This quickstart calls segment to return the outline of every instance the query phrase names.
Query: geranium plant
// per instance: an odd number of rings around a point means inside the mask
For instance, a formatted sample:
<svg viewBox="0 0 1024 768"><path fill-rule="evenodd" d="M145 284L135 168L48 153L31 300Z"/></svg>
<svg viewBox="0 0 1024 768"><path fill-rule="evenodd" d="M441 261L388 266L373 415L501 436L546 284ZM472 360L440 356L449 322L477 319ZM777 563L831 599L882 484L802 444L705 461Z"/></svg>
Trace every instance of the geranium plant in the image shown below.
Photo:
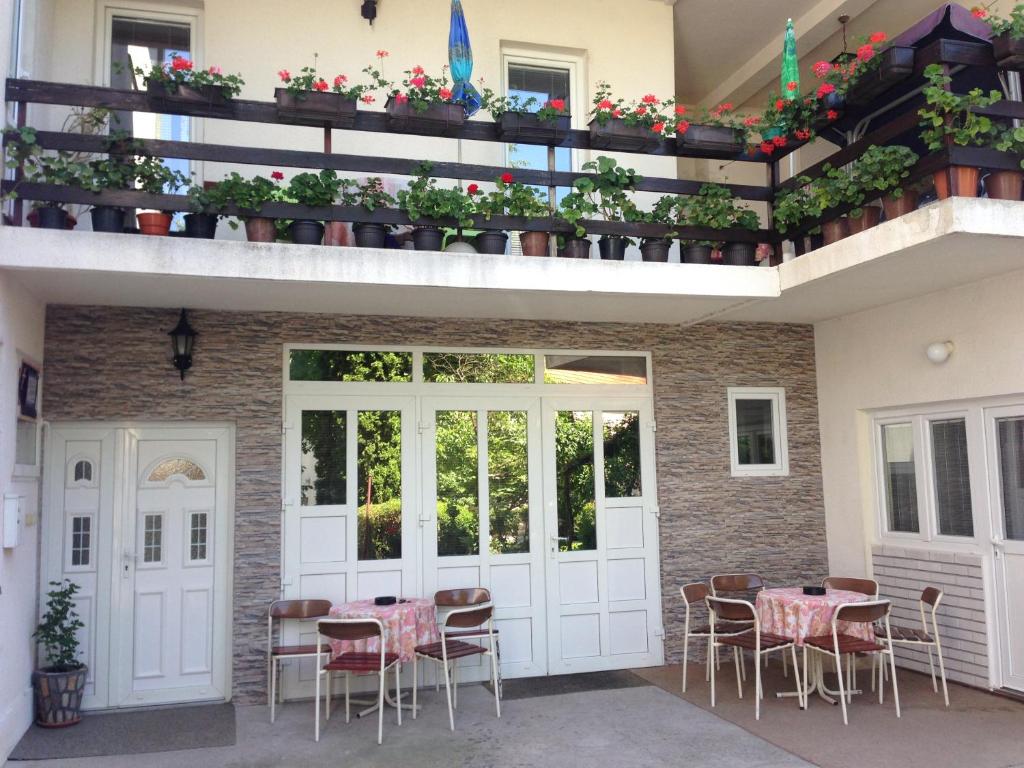
<svg viewBox="0 0 1024 768"><path fill-rule="evenodd" d="M771 155L778 149L786 147L792 140L805 141L814 137L810 125L820 107L812 96L803 96L792 99L783 98L772 93L769 97L769 105L759 117L744 120L745 127L758 130L761 135L761 141L758 147L764 154Z"/></svg>
<svg viewBox="0 0 1024 768"><path fill-rule="evenodd" d="M737 200L729 189L717 184L709 183L701 186L696 195L681 203L683 214L683 223L688 226L716 229L742 228L756 231L759 227L759 219L756 212L739 205ZM718 243L701 241L697 244L714 246Z"/></svg>
<svg viewBox="0 0 1024 768"><path fill-rule="evenodd" d="M257 176L247 179L236 172L232 172L217 185L218 193L234 203L244 217L259 217L263 204L270 202L283 201L283 191L280 185L285 176L279 171L273 171L269 178L262 176ZM233 220L228 223L233 229L237 229L238 223Z"/></svg>
<svg viewBox="0 0 1024 768"><path fill-rule="evenodd" d="M872 146L857 159L853 165L852 181L865 193L874 191L891 194L896 198L903 195L903 182L910 174L910 170L920 157L907 146L892 145L890 146Z"/></svg>
<svg viewBox="0 0 1024 768"><path fill-rule="evenodd" d="M730 102L723 102L711 108L703 108L693 120L698 124L726 128L736 131L741 143L745 145L748 141L751 129L755 122L742 118L736 113L734 104ZM685 110L676 120L683 121ZM679 133L685 133L685 129L675 131Z"/></svg>
<svg viewBox="0 0 1024 768"><path fill-rule="evenodd" d="M187 192L190 212L195 213L222 215L234 201L230 196L230 190L222 183L212 184L208 187L201 183L191 185Z"/></svg>
<svg viewBox="0 0 1024 768"><path fill-rule="evenodd" d="M418 65L404 71L404 78L397 84L385 79L382 73L384 58L388 55L386 51L378 51L378 57L381 61L381 70L369 66L364 70L372 79L376 87L384 91L398 104L407 104L416 112L421 113L426 111L432 106L440 104L453 104L453 94L448 76L448 65L443 66L439 77L428 75L424 68Z"/></svg>
<svg viewBox="0 0 1024 768"><path fill-rule="evenodd" d="M437 186L437 180L429 176L430 165L424 164L406 189L398 190L398 207L405 212L413 223L421 219L454 219L459 227L466 228L473 226L473 216L476 211L472 198L460 188L441 188Z"/></svg>
<svg viewBox="0 0 1024 768"><path fill-rule="evenodd" d="M610 84L600 80L596 85L593 101L593 108L590 114L592 121L603 127L612 119L621 119L626 126L646 128L660 135L669 135L678 130L683 112L677 113L674 99L660 100L655 94L648 94L627 104L622 98L614 98Z"/></svg>
<svg viewBox="0 0 1024 768"><path fill-rule="evenodd" d="M925 68L924 75L929 84L922 90L928 104L917 112L921 120L921 137L930 150L939 150L951 143L960 146L986 146L992 141L997 131L997 125L987 116L979 114L978 110L992 105L1002 99L1002 93L996 89L986 93L977 87L964 94L958 94L948 89L952 81L940 64L931 64Z"/></svg>
<svg viewBox="0 0 1024 768"><path fill-rule="evenodd" d="M135 73L143 77L145 85L157 84L163 87L168 94L175 94L182 87L200 88L207 86L220 88L225 98L237 96L245 82L238 74L224 74L220 67L212 66L207 69L197 69L192 60L182 56L174 56L168 64L153 64L148 71L136 67Z"/></svg>
<svg viewBox="0 0 1024 768"><path fill-rule="evenodd" d="M1024 126L1020 127L1007 126L999 129L993 144L994 148L1002 152L1010 153L1022 158L1020 162L1021 167L1024 168Z"/></svg>
<svg viewBox="0 0 1024 768"><path fill-rule="evenodd" d="M344 205L355 206L361 206L371 212L381 208L395 207L398 201L384 189L383 180L379 177L369 177L361 184L346 180L342 180L341 200Z"/></svg>
<svg viewBox="0 0 1024 768"><path fill-rule="evenodd" d="M171 169L159 158L151 156L146 156L138 159L135 166L135 180L139 189L151 194L172 194L190 183L189 178L182 173Z"/></svg>
<svg viewBox="0 0 1024 768"><path fill-rule="evenodd" d="M773 221L778 232L784 234L791 229L795 229L804 219L820 217L822 210L817 198L810 189L812 182L808 176L802 176L797 179L800 185L791 189L786 189L778 193L775 198L772 209Z"/></svg>
<svg viewBox="0 0 1024 768"><path fill-rule="evenodd" d="M993 37L1000 36L1006 34L1012 39L1024 39L1024 4L1016 4L1007 17L1003 17L992 13L990 9L994 3L983 6L975 6L970 10L976 18L986 21L991 29Z"/></svg>
<svg viewBox="0 0 1024 768"><path fill-rule="evenodd" d="M282 192L282 198L286 201L312 207L324 207L333 205L338 198L345 182L339 178L336 172L330 169L323 169L319 173L309 172L299 173L292 177L288 185Z"/></svg>
<svg viewBox="0 0 1024 768"><path fill-rule="evenodd" d="M318 56L314 54L314 66L303 66L297 75L293 75L289 70L283 69L278 72L278 76L287 92L300 100L306 98L309 93L320 93L331 92L339 95L346 99L354 100L359 99L368 104L374 101L373 96L367 93L372 89L369 85L350 83L348 76L343 74L336 74L330 82L317 73L317 62Z"/></svg>
<svg viewBox="0 0 1024 768"><path fill-rule="evenodd" d="M552 122L558 118L568 115L565 99L551 99L543 102L535 97L522 98L518 95L506 96L497 95L494 91L488 88L481 88L481 107L487 111L496 122L506 113L512 112L536 114L540 122Z"/></svg>
<svg viewBox="0 0 1024 768"><path fill-rule="evenodd" d="M815 180L811 186L811 192L815 199L818 207L823 211L843 205L850 205L859 206L864 200L864 190L853 176L852 169L848 170L834 167L827 163L822 167L826 174ZM852 212L857 215L856 207Z"/></svg>
<svg viewBox="0 0 1024 768"><path fill-rule="evenodd" d="M481 193L475 184L468 187L467 191L475 200L477 211L489 221L494 216L506 215L515 217L534 218L546 217L551 213L545 195L535 187L516 182L512 173L506 172L496 180L494 190L488 193Z"/></svg>

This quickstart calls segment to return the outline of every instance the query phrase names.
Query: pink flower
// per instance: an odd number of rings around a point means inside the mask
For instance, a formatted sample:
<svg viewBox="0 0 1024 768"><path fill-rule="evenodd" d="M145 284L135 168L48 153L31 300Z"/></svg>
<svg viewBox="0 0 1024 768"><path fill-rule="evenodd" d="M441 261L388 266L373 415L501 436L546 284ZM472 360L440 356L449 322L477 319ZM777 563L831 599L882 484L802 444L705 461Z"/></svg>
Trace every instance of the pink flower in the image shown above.
<svg viewBox="0 0 1024 768"><path fill-rule="evenodd" d="M654 105L658 104L659 100L654 94L648 94L642 97L643 104Z"/></svg>
<svg viewBox="0 0 1024 768"><path fill-rule="evenodd" d="M874 47L870 44L864 44L857 49L857 59L861 61L866 62L873 58L875 54Z"/></svg>
<svg viewBox="0 0 1024 768"><path fill-rule="evenodd" d="M413 67L411 71L413 75L417 75L417 76L425 74L425 69L421 66L418 65Z"/></svg>
<svg viewBox="0 0 1024 768"><path fill-rule="evenodd" d="M348 80L347 76L343 75L338 75L334 80L334 86L340 88L346 84Z"/></svg>
<svg viewBox="0 0 1024 768"><path fill-rule="evenodd" d="M610 110L614 107L613 103L609 100L605 99L597 105L599 109L606 110Z"/></svg>
<svg viewBox="0 0 1024 768"><path fill-rule="evenodd" d="M826 77L832 68L830 63L822 60L815 63L812 68L814 75L820 79Z"/></svg>
<svg viewBox="0 0 1024 768"><path fill-rule="evenodd" d="M276 181L284 180L284 174L280 171L275 170L271 174L271 178Z"/></svg>
<svg viewBox="0 0 1024 768"><path fill-rule="evenodd" d="M821 84L817 90L817 97L821 99L828 95L832 93L836 90L834 85L826 82Z"/></svg>
<svg viewBox="0 0 1024 768"><path fill-rule="evenodd" d="M638 106L635 111L635 115L636 114L640 116L643 116L647 114L647 110L646 107L642 106Z"/></svg>
<svg viewBox="0 0 1024 768"><path fill-rule="evenodd" d="M443 87L438 90L438 96L444 101L449 101L452 97L452 92L449 88Z"/></svg>
<svg viewBox="0 0 1024 768"><path fill-rule="evenodd" d="M394 95L395 103L400 105L408 102L408 96L402 93L398 93Z"/></svg>
<svg viewBox="0 0 1024 768"><path fill-rule="evenodd" d="M375 100L374 96L370 94L366 94L359 99L365 104L374 104Z"/></svg>
<svg viewBox="0 0 1024 768"><path fill-rule="evenodd" d="M281 69L278 73L279 78L284 82L290 82L291 78L290 72L286 69Z"/></svg>
<svg viewBox="0 0 1024 768"><path fill-rule="evenodd" d="M617 108L612 111L612 116L617 118L622 116L622 110L618 108Z"/></svg>
<svg viewBox="0 0 1024 768"><path fill-rule="evenodd" d="M743 120L743 124L747 127L751 127L758 124L760 121L760 117L753 115L747 117Z"/></svg>
<svg viewBox="0 0 1024 768"><path fill-rule="evenodd" d="M223 71L221 67L215 65L210 67L208 71L212 75L222 75Z"/></svg>
<svg viewBox="0 0 1024 768"><path fill-rule="evenodd" d="M411 78L409 82L411 86L415 87L420 89L424 87L426 83L425 77L420 76Z"/></svg>
<svg viewBox="0 0 1024 768"><path fill-rule="evenodd" d="M313 83L313 90L320 92L324 92L328 90L329 87L327 82L322 77Z"/></svg>
<svg viewBox="0 0 1024 768"><path fill-rule="evenodd" d="M380 49L376 51L376 57L381 59L385 58L389 56L389 52L386 50Z"/></svg>

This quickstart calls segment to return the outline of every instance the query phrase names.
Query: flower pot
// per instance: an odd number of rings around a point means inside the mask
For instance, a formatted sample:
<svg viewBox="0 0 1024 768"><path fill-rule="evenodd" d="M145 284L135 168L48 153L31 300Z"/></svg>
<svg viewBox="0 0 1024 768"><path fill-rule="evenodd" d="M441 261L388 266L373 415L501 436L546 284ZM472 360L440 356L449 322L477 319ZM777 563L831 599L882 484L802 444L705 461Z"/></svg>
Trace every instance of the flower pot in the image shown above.
<svg viewBox="0 0 1024 768"><path fill-rule="evenodd" d="M682 263L697 264L711 264L712 259L713 246L693 243L688 244L684 243L681 250L681 259Z"/></svg>
<svg viewBox="0 0 1024 768"><path fill-rule="evenodd" d="M542 144L552 146L557 146L564 142L568 135L571 127L571 115L560 115L549 121L541 121L536 114L523 112L505 112L496 123L498 137L501 141L513 143Z"/></svg>
<svg viewBox="0 0 1024 768"><path fill-rule="evenodd" d="M644 239L640 246L642 260L646 262L659 262L663 263L668 262L671 245L671 241L664 239Z"/></svg>
<svg viewBox="0 0 1024 768"><path fill-rule="evenodd" d="M977 197L980 174L980 169L972 166L952 166L934 173L934 181L937 198L941 200L954 196L971 197Z"/></svg>
<svg viewBox="0 0 1024 768"><path fill-rule="evenodd" d="M881 215L881 209L876 206L867 206L861 209L861 215L856 217L850 214L847 220L848 233L852 235L866 230L877 225L879 223Z"/></svg>
<svg viewBox="0 0 1024 768"><path fill-rule="evenodd" d="M485 231L478 234L475 239L475 246L478 252L486 254L501 255L505 254L508 240L508 235L501 231Z"/></svg>
<svg viewBox="0 0 1024 768"><path fill-rule="evenodd" d="M443 136L451 138L458 136L465 121L465 110L461 105L444 103L432 104L425 111L417 112L408 101L399 103L391 96L386 103L386 110L388 127L391 131L431 136Z"/></svg>
<svg viewBox="0 0 1024 768"><path fill-rule="evenodd" d="M676 136L677 155L727 159L732 158L743 152L744 148L741 133L736 129L724 126L703 125L691 124L685 133Z"/></svg>
<svg viewBox="0 0 1024 768"><path fill-rule="evenodd" d="M614 260L623 261L625 258L625 252L629 243L627 238L620 236L602 236L598 242L599 248L600 258L604 260Z"/></svg>
<svg viewBox="0 0 1024 768"><path fill-rule="evenodd" d="M433 226L420 226L413 229L412 236L415 250L422 251L440 251L442 247L444 234L440 228Z"/></svg>
<svg viewBox="0 0 1024 768"><path fill-rule="evenodd" d="M544 257L549 255L549 250L550 236L548 232L523 232L519 235L522 252L524 256Z"/></svg>
<svg viewBox="0 0 1024 768"><path fill-rule="evenodd" d="M278 116L283 122L319 125L342 129L352 128L355 122L357 113L357 101L338 93L310 91L297 95L290 93L284 88L276 88L275 95Z"/></svg>
<svg viewBox="0 0 1024 768"><path fill-rule="evenodd" d="M357 247L370 248L383 248L386 246L387 228L384 224L370 223L357 223L352 226L355 239L355 243Z"/></svg>
<svg viewBox="0 0 1024 768"><path fill-rule="evenodd" d="M838 91L833 91L820 100L820 110L811 121L811 127L819 130L835 122L828 118L829 111L841 114L845 111L846 105L846 99L845 94Z"/></svg>
<svg viewBox="0 0 1024 768"><path fill-rule="evenodd" d="M589 124L591 149L630 152L648 152L660 147L661 137L648 128L640 126L627 126L621 118L610 118L603 126L594 121Z"/></svg>
<svg viewBox="0 0 1024 768"><path fill-rule="evenodd" d="M849 234L848 227L848 219L845 217L840 217L821 225L823 240L823 244L827 246L836 242L844 238Z"/></svg>
<svg viewBox="0 0 1024 768"><path fill-rule="evenodd" d="M276 224L274 219L261 217L254 217L245 219L245 228L248 242L275 242L277 238Z"/></svg>
<svg viewBox="0 0 1024 768"><path fill-rule="evenodd" d="M172 221L172 215L167 213L159 212L145 212L136 214L140 230L143 235L164 236L168 235Z"/></svg>
<svg viewBox="0 0 1024 768"><path fill-rule="evenodd" d="M991 39L994 57L999 68L1007 70L1015 70L1020 71L1024 70L1024 39L1010 37L1009 31Z"/></svg>
<svg viewBox="0 0 1024 768"><path fill-rule="evenodd" d="M216 235L217 226L219 218L218 214L198 213L184 215L185 231L185 236L190 238L207 239L214 239Z"/></svg>
<svg viewBox="0 0 1024 768"><path fill-rule="evenodd" d="M566 238L564 247L559 252L559 256L567 258L585 259L589 259L591 248L591 241L586 238L574 238Z"/></svg>
<svg viewBox="0 0 1024 768"><path fill-rule="evenodd" d="M292 243L296 244L311 245L322 245L324 234L324 226L320 221L306 220L294 220L289 226L289 235Z"/></svg>
<svg viewBox="0 0 1024 768"><path fill-rule="evenodd" d="M68 212L62 208L55 206L47 205L35 209L38 228L63 230L68 228Z"/></svg>
<svg viewBox="0 0 1024 768"><path fill-rule="evenodd" d="M990 173L985 179L985 188L989 198L993 199L1021 201L1022 197L1022 182L1024 182L1024 174L1020 171L1002 170Z"/></svg>
<svg viewBox="0 0 1024 768"><path fill-rule="evenodd" d="M904 190L900 197L895 197L891 195L887 195L882 198L882 207L887 221L900 217L917 209L919 197L918 193L912 191Z"/></svg>
<svg viewBox="0 0 1024 768"><path fill-rule="evenodd" d="M846 102L853 106L866 106L897 84L907 79L913 74L915 66L915 49L907 46L891 46L876 54L879 63L873 65L870 71L857 78L851 85L846 94Z"/></svg>
<svg viewBox="0 0 1024 768"><path fill-rule="evenodd" d="M35 720L38 725L49 728L65 727L76 724L81 721L81 706L87 679L88 669L84 666L68 671L55 671L51 668L43 668L32 672L32 681L34 696Z"/></svg>
<svg viewBox="0 0 1024 768"><path fill-rule="evenodd" d="M794 244L797 257L817 249L823 246L823 236L819 233L815 234L809 234L794 240Z"/></svg>
<svg viewBox="0 0 1024 768"><path fill-rule="evenodd" d="M735 266L757 266L756 251L757 247L755 243L737 242L732 242L724 245L721 251L723 264Z"/></svg>
<svg viewBox="0 0 1024 768"><path fill-rule="evenodd" d="M326 221L324 224L324 233L323 244L326 246L347 246L351 245L351 239L348 226L345 222L339 221Z"/></svg>
<svg viewBox="0 0 1024 768"><path fill-rule="evenodd" d="M231 100L223 87L211 85L205 85L197 87L185 85L179 86L173 91L168 91L162 83L150 82L147 86L147 96L152 106L158 111L162 111L162 107L174 104L206 107L214 111L227 111L231 105Z"/></svg>
<svg viewBox="0 0 1024 768"><path fill-rule="evenodd" d="M92 230L96 232L120 233L124 232L126 213L124 209L107 206L96 206L90 212L92 226Z"/></svg>

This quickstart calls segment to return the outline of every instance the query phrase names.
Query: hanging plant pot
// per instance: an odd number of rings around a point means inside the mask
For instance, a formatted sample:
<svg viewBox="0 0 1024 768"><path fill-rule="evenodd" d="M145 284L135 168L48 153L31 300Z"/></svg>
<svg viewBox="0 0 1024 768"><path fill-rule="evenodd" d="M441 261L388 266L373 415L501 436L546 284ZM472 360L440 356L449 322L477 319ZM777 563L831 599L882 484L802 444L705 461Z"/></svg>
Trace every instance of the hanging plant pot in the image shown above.
<svg viewBox="0 0 1024 768"><path fill-rule="evenodd" d="M845 217L840 217L821 225L823 240L823 244L827 246L836 242L844 238L849 234L848 225L848 219Z"/></svg>
<svg viewBox="0 0 1024 768"><path fill-rule="evenodd" d="M1005 70L1024 71L1024 39L1011 37L1009 31L991 39L995 61L998 67Z"/></svg>
<svg viewBox="0 0 1024 768"><path fill-rule="evenodd" d="M324 237L324 226L320 221L306 220L294 220L289 226L289 233L292 243L296 244L311 245L321 245Z"/></svg>
<svg viewBox="0 0 1024 768"><path fill-rule="evenodd" d="M980 174L980 168L969 166L951 166L940 171L935 172L933 177L937 197L941 200L954 196L967 197L977 197Z"/></svg>
<svg viewBox="0 0 1024 768"><path fill-rule="evenodd" d="M914 191L904 190L901 196L897 197L891 195L887 195L882 198L882 206L886 221L888 221L898 218L917 209L919 197L918 193Z"/></svg>
<svg viewBox="0 0 1024 768"><path fill-rule="evenodd" d="M914 73L915 59L915 51L913 47L891 46L876 54L879 63L867 73L857 78L848 89L846 96L846 102L853 106L865 106L897 84L909 78Z"/></svg>
<svg viewBox="0 0 1024 768"><path fill-rule="evenodd" d="M278 117L285 122L313 122L317 124L343 129L351 128L355 123L357 112L357 100L337 93L311 91L298 95L291 93L286 88L276 88L275 93Z"/></svg>
<svg viewBox="0 0 1024 768"><path fill-rule="evenodd" d="M648 128L641 126L627 126L621 118L610 118L603 126L594 121L589 124L590 136L590 144L592 149L628 152L649 152L660 147L661 137Z"/></svg>
<svg viewBox="0 0 1024 768"><path fill-rule="evenodd" d="M706 244L688 243L684 241L682 245L681 254L681 260L683 263L696 264L711 264L713 247Z"/></svg>
<svg viewBox="0 0 1024 768"><path fill-rule="evenodd" d="M147 86L147 96L151 104L158 111L163 107L170 105L182 105L201 106L217 110L228 111L232 101L223 87L214 85L205 85L196 87L185 85L180 85L173 91L169 91L163 84L156 82L150 82Z"/></svg>
<svg viewBox="0 0 1024 768"><path fill-rule="evenodd" d="M743 152L745 146L743 141L741 132L736 129L724 126L703 125L691 124L685 132L677 135L677 155L684 156L693 156L698 155L702 157L727 159L734 157Z"/></svg>
<svg viewBox="0 0 1024 768"><path fill-rule="evenodd" d="M994 199L1020 201L1022 197L1022 183L1024 183L1024 174L1020 171L1002 170L990 173L985 179L985 188L989 198Z"/></svg>
<svg viewBox="0 0 1024 768"><path fill-rule="evenodd" d="M384 248L386 244L387 228L384 224L370 223L357 223L352 226L356 246L364 248Z"/></svg>
<svg viewBox="0 0 1024 768"><path fill-rule="evenodd" d="M90 212L93 232L123 233L125 225L125 221L126 213L124 209L107 206L96 206Z"/></svg>
<svg viewBox="0 0 1024 768"><path fill-rule="evenodd" d="M461 104L433 103L420 113L414 109L409 101L399 103L392 97L386 102L386 110L388 127L391 131L431 136L458 137L465 121L465 111Z"/></svg>
<svg viewBox="0 0 1024 768"><path fill-rule="evenodd" d="M566 239L564 246L559 252L559 256L567 258L584 259L589 259L591 250L591 241L586 238L577 238L573 237Z"/></svg>
<svg viewBox="0 0 1024 768"><path fill-rule="evenodd" d="M66 210L57 206L51 205L46 205L35 209L36 219L38 228L49 229L69 229L68 224L69 216Z"/></svg>
<svg viewBox="0 0 1024 768"><path fill-rule="evenodd" d="M205 239L214 239L216 235L217 225L219 216L215 214L201 213L186 214L184 218L185 228L185 236L190 238Z"/></svg>
<svg viewBox="0 0 1024 768"><path fill-rule="evenodd" d="M505 254L508 240L508 235L501 231L483 231L478 234L475 239L475 247L479 253L497 255L501 255Z"/></svg>
<svg viewBox="0 0 1024 768"><path fill-rule="evenodd" d="M168 235L172 221L172 215L168 213L158 212L145 212L136 214L140 230L143 235L164 236Z"/></svg>
<svg viewBox="0 0 1024 768"><path fill-rule="evenodd" d="M419 226L413 229L412 235L415 250L422 251L441 251L442 247L444 234L439 227L431 226Z"/></svg>
<svg viewBox="0 0 1024 768"><path fill-rule="evenodd" d="M540 257L544 257L549 255L550 234L546 232L534 232L523 232L519 234L521 249L524 256Z"/></svg>
<svg viewBox="0 0 1024 768"><path fill-rule="evenodd" d="M50 668L39 669L32 673L36 723L40 726L48 728L66 727L76 724L81 721L81 706L87 679L88 669L84 666L68 671L55 671Z"/></svg>
<svg viewBox="0 0 1024 768"><path fill-rule="evenodd" d="M623 261L625 258L625 253L629 243L628 239L622 236L609 235L601 237L598 243L600 258L604 260L612 260Z"/></svg>
<svg viewBox="0 0 1024 768"><path fill-rule="evenodd" d="M262 217L253 217L245 219L245 227L247 238L249 242L276 242L277 236L276 223L274 219Z"/></svg>
<svg viewBox="0 0 1024 768"><path fill-rule="evenodd" d="M671 240L660 239L646 239L642 241L640 248L642 260L646 262L657 262L666 263L669 259L669 253L671 246Z"/></svg>
<svg viewBox="0 0 1024 768"><path fill-rule="evenodd" d="M326 221L324 224L324 233L323 244L326 246L347 246L351 244L348 226L345 222L339 221Z"/></svg>
<svg viewBox="0 0 1024 768"><path fill-rule="evenodd" d="M544 144L552 146L560 145L568 137L571 126L571 115L558 116L552 120L541 121L536 114L523 112L504 112L496 123L498 136L501 141L512 143Z"/></svg>
<svg viewBox="0 0 1024 768"><path fill-rule="evenodd" d="M880 222L881 213L881 209L876 206L868 206L861 208L861 216L855 216L851 213L847 218L847 223L848 233L852 235L862 232L875 226Z"/></svg>
<svg viewBox="0 0 1024 768"><path fill-rule="evenodd" d="M726 243L721 250L723 263L727 265L738 266L756 266L756 243L733 242L731 243Z"/></svg>

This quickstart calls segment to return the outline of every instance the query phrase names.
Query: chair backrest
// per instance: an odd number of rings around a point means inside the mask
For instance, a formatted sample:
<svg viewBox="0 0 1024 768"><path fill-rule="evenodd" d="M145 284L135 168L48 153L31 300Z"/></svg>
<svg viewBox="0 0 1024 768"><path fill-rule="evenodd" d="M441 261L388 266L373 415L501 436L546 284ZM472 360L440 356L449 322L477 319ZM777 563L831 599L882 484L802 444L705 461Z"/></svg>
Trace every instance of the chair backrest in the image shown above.
<svg viewBox="0 0 1024 768"><path fill-rule="evenodd" d="M705 600L708 610L714 614L715 621L738 621L747 622L752 621L756 622L757 616L753 605L749 601L709 596Z"/></svg>
<svg viewBox="0 0 1024 768"><path fill-rule="evenodd" d="M307 619L320 617L328 615L332 606L331 601L319 599L306 599L302 600L278 600L271 603L268 616L272 619Z"/></svg>
<svg viewBox="0 0 1024 768"><path fill-rule="evenodd" d="M867 602L847 603L838 606L833 617L833 624L840 622L855 623L873 623L887 617L890 612L891 604L889 600L876 600Z"/></svg>
<svg viewBox="0 0 1024 768"><path fill-rule="evenodd" d="M434 596L435 605L439 607L462 607L491 602L491 596L488 589L478 587L474 588L466 588L437 591Z"/></svg>
<svg viewBox="0 0 1024 768"><path fill-rule="evenodd" d="M743 573L739 574L726 574L716 575L711 578L711 591L716 595L723 593L739 593L760 591L766 587L764 580L757 574Z"/></svg>
<svg viewBox="0 0 1024 768"><path fill-rule="evenodd" d="M317 622L317 630L320 635L336 640L353 641L382 636L383 632L383 624L377 619L325 619Z"/></svg>
<svg viewBox="0 0 1024 768"><path fill-rule="evenodd" d="M479 608L463 607L457 608L449 612L444 618L444 623L445 627L452 627L465 629L478 627L491 619L493 612L493 606L489 604Z"/></svg>
<svg viewBox="0 0 1024 768"><path fill-rule="evenodd" d="M862 578L827 576L822 582L822 587L829 589L834 589L855 592L873 597L877 597L879 593L879 587L877 581L872 579Z"/></svg>
<svg viewBox="0 0 1024 768"><path fill-rule="evenodd" d="M933 587L926 587L922 592L920 599L921 602L929 605L935 607L943 597L943 593L940 589Z"/></svg>
<svg viewBox="0 0 1024 768"><path fill-rule="evenodd" d="M703 602L710 593L708 586L702 582L697 582L684 585L680 589L680 593L688 609L690 605Z"/></svg>

